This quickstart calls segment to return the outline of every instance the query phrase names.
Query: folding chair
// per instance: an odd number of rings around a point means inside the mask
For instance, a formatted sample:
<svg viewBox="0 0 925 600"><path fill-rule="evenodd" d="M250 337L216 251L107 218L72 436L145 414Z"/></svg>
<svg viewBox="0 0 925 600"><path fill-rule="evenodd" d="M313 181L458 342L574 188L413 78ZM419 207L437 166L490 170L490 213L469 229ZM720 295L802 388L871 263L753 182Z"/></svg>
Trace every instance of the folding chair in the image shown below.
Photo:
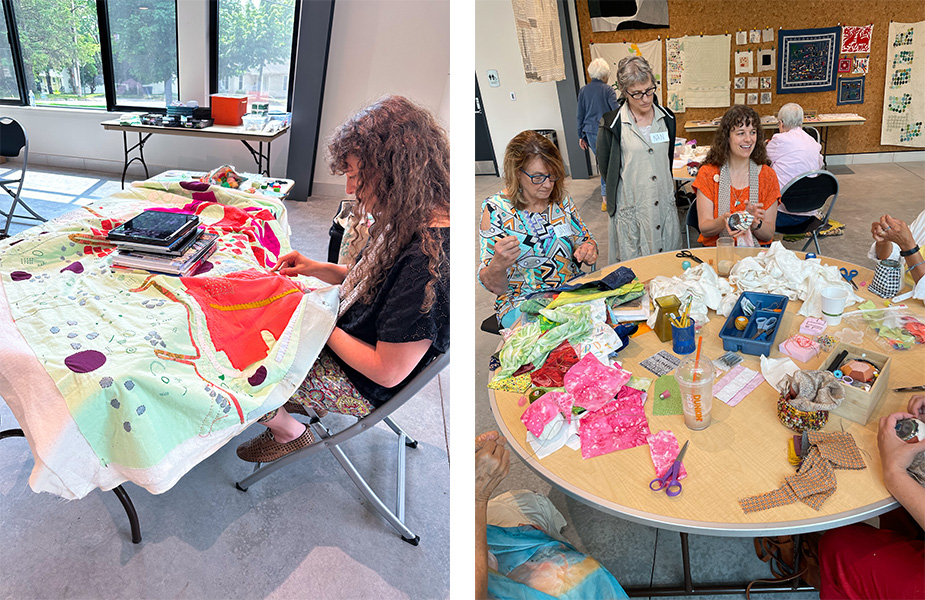
<svg viewBox="0 0 925 600"><path fill-rule="evenodd" d="M821 144L821 137L819 131L815 127L809 126L803 126L803 130L815 140L816 142Z"/></svg>
<svg viewBox="0 0 925 600"><path fill-rule="evenodd" d="M688 209L685 221L685 233L687 244L687 248L691 249L690 234L690 229L693 228L698 234L700 233L699 224L699 217L696 206L696 196L691 202Z"/></svg>
<svg viewBox="0 0 925 600"><path fill-rule="evenodd" d="M416 448L418 442L410 437L391 419L390 415L414 396L450 363L449 349L445 354L438 355L391 399L355 423L336 433L332 433L315 414L309 422L317 441L309 446L296 451L266 465L257 464L253 473L236 484L239 490L246 491L250 486L278 469L324 449L329 449L334 456L367 499L376 509L400 534L404 541L417 546L420 540L405 523L405 447ZM390 510L359 473L340 446L351 438L373 427L382 420L398 437L397 456L396 511ZM305 407L309 413L314 413L310 407Z"/></svg>
<svg viewBox="0 0 925 600"><path fill-rule="evenodd" d="M17 157L24 149L22 166L18 178L0 179L0 187L11 196L13 200L8 212L0 211L0 215L6 218L4 226L0 231L0 239L7 237L12 219L29 219L43 222L47 220L31 209L21 198L21 193L28 162L28 139L22 127L16 120L6 117L0 117L0 156L11 158ZM28 211L31 215L16 214L16 205L20 205ZM17 184L16 192L9 187Z"/></svg>
<svg viewBox="0 0 925 600"><path fill-rule="evenodd" d="M805 251L812 241L815 245L816 253L821 254L818 242L817 231L827 223L837 198L838 192L838 181L832 173L824 170L817 170L801 174L786 185L781 192L781 204L792 212L805 212L816 211L822 208L831 197L831 201L823 219L815 216L800 224L791 226L776 227L775 232L787 235L811 233L811 239L807 240L801 251Z"/></svg>

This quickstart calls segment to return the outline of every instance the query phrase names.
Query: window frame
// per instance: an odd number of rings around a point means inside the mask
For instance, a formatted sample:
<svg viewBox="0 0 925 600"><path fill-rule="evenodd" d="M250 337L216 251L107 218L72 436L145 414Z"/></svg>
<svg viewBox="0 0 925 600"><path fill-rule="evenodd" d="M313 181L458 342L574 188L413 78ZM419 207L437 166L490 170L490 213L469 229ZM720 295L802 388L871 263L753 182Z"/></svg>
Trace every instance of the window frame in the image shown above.
<svg viewBox="0 0 925 600"><path fill-rule="evenodd" d="M218 72L219 52L219 15L218 0L209 0L209 92L210 96L219 92L219 76ZM290 57L290 66L288 79L289 83L286 93L286 112L292 112L293 83L295 79L295 67L298 44L299 25L302 0L295 0L293 18L293 26Z"/></svg>
<svg viewBox="0 0 925 600"><path fill-rule="evenodd" d="M107 0L96 0L99 25L101 59L103 70L104 88L106 100L106 111L111 112L140 112L166 114L167 106L156 107L141 105L121 104L117 103L115 78L113 65L114 59L112 52L112 43ZM182 98L180 87L179 38L178 0L174 0L176 42L177 46L177 98Z"/></svg>
<svg viewBox="0 0 925 600"><path fill-rule="evenodd" d="M0 105L23 106L28 106L28 90L26 89L24 65L17 24L13 10L12 0L0 0L2 3L8 40L10 47L13 63L13 68L17 82L17 89L19 93L19 100L8 98L4 99L0 97Z"/></svg>

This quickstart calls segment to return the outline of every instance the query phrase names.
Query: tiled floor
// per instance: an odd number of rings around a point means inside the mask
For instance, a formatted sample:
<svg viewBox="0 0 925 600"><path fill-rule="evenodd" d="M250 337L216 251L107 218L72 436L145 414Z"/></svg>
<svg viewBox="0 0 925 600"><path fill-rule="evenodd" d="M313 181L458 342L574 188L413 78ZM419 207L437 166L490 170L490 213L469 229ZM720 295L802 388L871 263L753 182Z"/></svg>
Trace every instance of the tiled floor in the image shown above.
<svg viewBox="0 0 925 600"><path fill-rule="evenodd" d="M582 503L554 488L517 459L512 459L510 475L499 486L497 494L514 489L528 489L548 494L569 522L565 532L568 539L598 559L627 587L637 587L679 585L682 581L679 535L675 532L642 526L608 514ZM869 266L870 223L886 212L909 223L925 208L925 162L912 163L852 164L853 174L839 175L840 192L831 218L846 224L844 235L819 239L822 254ZM751 539L690 535L691 561L694 581L701 583L741 582L770 576L767 565L756 558ZM606 248L608 220L601 208L599 180L567 181L567 189L586 223L602 248ZM477 330L476 337L476 433L498 428L489 408L487 390L487 357L496 350L499 341L497 337ZM495 176L476 176L475 181L475 220L479 215L482 200L501 189L502 181ZM492 313L494 296L473 282L476 287L476 324ZM817 593L788 594L776 597L819 598ZM789 249L800 250L801 243L784 243ZM478 242L474 228L471 233L477 256Z"/></svg>
<svg viewBox="0 0 925 600"><path fill-rule="evenodd" d="M449 368L393 416L421 444L407 453L406 511L408 525L422 537L418 548L402 542L394 530L374 512L331 454L321 453L274 473L242 493L233 486L251 470L235 456L235 446L263 428L256 426L195 467L169 491L156 497L133 484L124 484L138 511L144 542L132 545L126 516L114 493L96 491L75 503L31 491L27 482L34 462L25 439L0 440L0 598L333 598L444 598L449 596L449 485L448 430L450 387ZM23 195L42 216L54 217L121 188L118 175L30 168ZM387 504L395 502L395 435L382 424L347 443L345 451ZM341 197L319 197L303 203L287 203L293 247L316 259L327 256L328 228ZM17 427L11 412L0 398L0 429ZM29 226L15 223L11 233L19 233ZM10 205L3 194L0 211ZM0 177L10 169L0 164Z"/></svg>

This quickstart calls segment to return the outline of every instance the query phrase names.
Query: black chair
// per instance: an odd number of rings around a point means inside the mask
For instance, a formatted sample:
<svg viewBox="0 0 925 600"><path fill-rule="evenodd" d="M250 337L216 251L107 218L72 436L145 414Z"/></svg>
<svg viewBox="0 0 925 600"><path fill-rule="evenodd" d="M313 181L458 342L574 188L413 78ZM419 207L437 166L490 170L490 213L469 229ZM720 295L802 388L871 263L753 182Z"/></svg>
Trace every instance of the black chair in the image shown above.
<svg viewBox="0 0 925 600"><path fill-rule="evenodd" d="M449 348L446 353L437 355L409 382L394 396L384 404L340 431L333 433L309 407L305 408L311 416L309 425L317 441L312 444L265 465L257 463L253 473L235 484L240 491L247 491L248 487L276 470L310 455L327 449L331 452L370 503L399 533L402 539L416 547L421 539L405 524L405 448L417 448L418 442L410 437L391 419L390 415L414 396L429 382L448 366L450 359ZM360 474L344 452L344 442L372 428L381 420L398 436L397 452L396 507L395 512L388 508Z"/></svg>
<svg viewBox="0 0 925 600"><path fill-rule="evenodd" d="M23 161L17 178L0 178L0 187L14 199L7 213L0 209L0 215L6 218L4 226L0 231L0 239L8 237L10 225L13 219L28 219L43 222L47 220L29 207L21 198L21 193L28 162L28 139L22 127L16 120L6 117L0 117L0 156L7 158L16 158L23 152ZM16 214L17 205L21 205L31 215ZM15 185L15 192L10 188Z"/></svg>
<svg viewBox="0 0 925 600"><path fill-rule="evenodd" d="M801 251L805 251L812 241L815 245L816 253L821 254L818 242L817 231L827 223L838 196L838 181L833 174L825 170L817 170L801 174L786 185L781 192L781 203L789 212L803 212L818 211L831 199L824 217L812 216L803 223L794 226L776 227L775 232L790 235L811 233L811 238L807 240Z"/></svg>
<svg viewBox="0 0 925 600"><path fill-rule="evenodd" d="M821 136L819 132L815 127L809 126L803 126L803 131L812 137L813 137L816 142L821 144Z"/></svg>
<svg viewBox="0 0 925 600"><path fill-rule="evenodd" d="M689 233L691 228L700 233L699 224L699 217L696 206L696 197L694 197L689 205L685 222L685 233L687 244L687 248L691 249L690 237Z"/></svg>
<svg viewBox="0 0 925 600"><path fill-rule="evenodd" d="M496 315L492 313L488 318L484 319L480 326L480 330L487 333L498 335L500 335L500 330L501 328Z"/></svg>

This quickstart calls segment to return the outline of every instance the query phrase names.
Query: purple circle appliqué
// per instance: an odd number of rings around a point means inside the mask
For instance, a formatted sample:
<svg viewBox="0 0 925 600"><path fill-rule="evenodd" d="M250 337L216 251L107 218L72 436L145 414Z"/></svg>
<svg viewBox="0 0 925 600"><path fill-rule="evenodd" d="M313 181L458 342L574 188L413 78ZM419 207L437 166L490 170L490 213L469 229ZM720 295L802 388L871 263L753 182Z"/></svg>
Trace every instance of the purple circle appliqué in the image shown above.
<svg viewBox="0 0 925 600"><path fill-rule="evenodd" d="M267 374L267 370L265 366L260 366L251 377L248 378L248 382L250 385L255 387L261 385L265 381Z"/></svg>
<svg viewBox="0 0 925 600"><path fill-rule="evenodd" d="M76 373L86 373L94 371L105 364L106 358L104 354L95 350L85 350L68 356L64 361L65 365L71 370Z"/></svg>

